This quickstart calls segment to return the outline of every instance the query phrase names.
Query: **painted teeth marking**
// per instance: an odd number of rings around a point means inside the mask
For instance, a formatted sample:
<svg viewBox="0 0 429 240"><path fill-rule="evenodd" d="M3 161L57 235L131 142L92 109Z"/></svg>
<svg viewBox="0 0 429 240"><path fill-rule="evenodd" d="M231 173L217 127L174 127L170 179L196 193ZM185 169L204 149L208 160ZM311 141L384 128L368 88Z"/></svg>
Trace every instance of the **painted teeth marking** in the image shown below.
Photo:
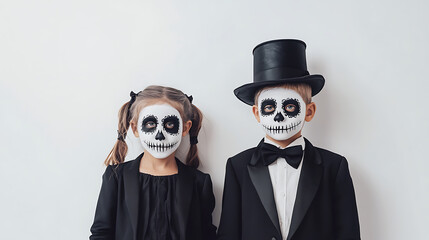
<svg viewBox="0 0 429 240"><path fill-rule="evenodd" d="M294 130L300 125L302 121L299 122L295 124L293 123L288 126L269 126L263 125L264 129L265 128L272 133L282 133L286 131L286 133L290 132L290 131Z"/></svg>
<svg viewBox="0 0 429 240"><path fill-rule="evenodd" d="M149 142L145 142L146 145L150 148L158 152L163 152L175 146L178 142L170 144L161 143L159 144Z"/></svg>

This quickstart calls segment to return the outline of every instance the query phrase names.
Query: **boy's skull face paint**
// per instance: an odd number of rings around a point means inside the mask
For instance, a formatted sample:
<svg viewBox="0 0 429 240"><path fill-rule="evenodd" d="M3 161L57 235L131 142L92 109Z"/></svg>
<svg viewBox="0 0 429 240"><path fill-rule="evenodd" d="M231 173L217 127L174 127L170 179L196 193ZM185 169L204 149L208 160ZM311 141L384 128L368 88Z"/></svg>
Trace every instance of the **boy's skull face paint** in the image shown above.
<svg viewBox="0 0 429 240"><path fill-rule="evenodd" d="M293 136L301 130L304 124L306 105L301 96L294 90L279 87L265 90L261 92L258 98L258 104L260 120L260 123L267 135L276 140L286 140Z"/></svg>
<svg viewBox="0 0 429 240"><path fill-rule="evenodd" d="M155 105L149 105L142 109L139 115L138 124L139 137L144 149L157 159L162 159L167 157L177 150L180 144L182 136L182 120L179 112L175 108L168 104L157 104Z"/></svg>

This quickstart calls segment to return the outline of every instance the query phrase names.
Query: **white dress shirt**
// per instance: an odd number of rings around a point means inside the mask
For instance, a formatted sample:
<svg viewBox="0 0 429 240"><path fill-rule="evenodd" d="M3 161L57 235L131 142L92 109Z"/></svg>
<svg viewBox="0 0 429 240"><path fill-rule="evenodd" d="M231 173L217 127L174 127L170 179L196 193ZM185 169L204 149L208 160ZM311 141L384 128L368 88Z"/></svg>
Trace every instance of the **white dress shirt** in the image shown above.
<svg viewBox="0 0 429 240"><path fill-rule="evenodd" d="M296 197L297 191L298 183L300 176L303 160L300 164L297 169L294 168L289 165L284 158L279 158L268 166L270 176L273 188L274 197L275 201L280 225L282 237L284 239L286 239L288 235L292 216L293 209ZM303 150L305 149L305 143L304 138L300 136L286 147L301 145ZM284 149L277 144L271 141L265 137L264 140L265 143L271 144L279 148ZM304 153L303 156L304 159Z"/></svg>

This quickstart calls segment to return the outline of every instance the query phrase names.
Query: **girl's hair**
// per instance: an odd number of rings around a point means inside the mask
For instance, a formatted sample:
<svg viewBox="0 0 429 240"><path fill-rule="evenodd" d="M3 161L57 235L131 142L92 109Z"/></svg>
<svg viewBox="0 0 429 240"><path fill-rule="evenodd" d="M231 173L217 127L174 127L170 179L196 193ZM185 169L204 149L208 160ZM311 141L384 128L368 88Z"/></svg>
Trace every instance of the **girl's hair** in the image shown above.
<svg viewBox="0 0 429 240"><path fill-rule="evenodd" d="M118 139L104 162L107 165L114 165L123 163L128 149L125 139L131 121L137 123L140 111L146 106L153 102L160 101L164 101L176 108L179 112L184 123L190 120L193 122L189 133L190 138L196 138L201 128L201 124L203 116L200 110L196 106L191 103L191 99L181 91L175 88L153 85L146 88L135 96L135 102L131 100L123 105L119 110ZM187 165L197 168L200 163L196 144L192 143L188 152L186 160Z"/></svg>

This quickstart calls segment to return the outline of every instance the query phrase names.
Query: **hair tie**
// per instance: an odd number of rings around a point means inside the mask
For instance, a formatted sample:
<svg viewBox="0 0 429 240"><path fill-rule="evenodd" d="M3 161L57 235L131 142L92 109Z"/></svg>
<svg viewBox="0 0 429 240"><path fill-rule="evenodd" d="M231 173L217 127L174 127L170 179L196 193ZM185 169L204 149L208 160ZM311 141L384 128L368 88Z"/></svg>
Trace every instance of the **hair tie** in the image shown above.
<svg viewBox="0 0 429 240"><path fill-rule="evenodd" d="M190 139L190 144L192 145L196 145L198 142L197 136L191 136Z"/></svg>
<svg viewBox="0 0 429 240"><path fill-rule="evenodd" d="M121 141L125 141L126 135L126 131L125 133L121 133L118 129L117 131L118 135L117 140Z"/></svg>
<svg viewBox="0 0 429 240"><path fill-rule="evenodd" d="M131 114L130 113L130 109L133 103L135 102L136 98L141 91L137 93L135 93L132 91L131 90L130 95L131 99L130 99L127 112L127 116L126 118L128 123L131 119L130 118Z"/></svg>
<svg viewBox="0 0 429 240"><path fill-rule="evenodd" d="M134 93L132 90L130 93L131 100L129 101L133 102L131 104L135 101L136 97L140 92L138 93Z"/></svg>
<svg viewBox="0 0 429 240"><path fill-rule="evenodd" d="M193 98L193 96L191 95L188 96L186 93L185 95L191 104L192 104Z"/></svg>
<svg viewBox="0 0 429 240"><path fill-rule="evenodd" d="M132 104L135 102L136 98L140 92L138 93L134 93L132 90L130 93L131 100L129 102L128 110L130 109Z"/></svg>

